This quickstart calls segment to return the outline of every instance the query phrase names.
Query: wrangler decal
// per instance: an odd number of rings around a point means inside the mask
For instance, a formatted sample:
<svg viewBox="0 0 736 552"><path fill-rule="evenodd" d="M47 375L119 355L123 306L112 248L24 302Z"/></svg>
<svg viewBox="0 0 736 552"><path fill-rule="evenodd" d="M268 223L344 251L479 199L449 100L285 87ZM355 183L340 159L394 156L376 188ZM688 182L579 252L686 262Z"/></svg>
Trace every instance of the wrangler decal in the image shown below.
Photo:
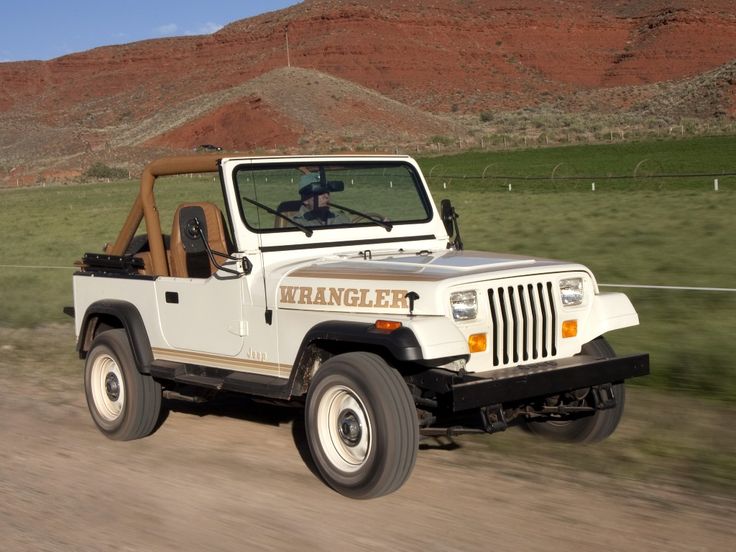
<svg viewBox="0 0 736 552"><path fill-rule="evenodd" d="M380 289L358 288L326 287L294 286L279 286L281 304L340 306L359 308L388 308L395 309L408 308L408 301L406 297L408 290L400 289Z"/></svg>

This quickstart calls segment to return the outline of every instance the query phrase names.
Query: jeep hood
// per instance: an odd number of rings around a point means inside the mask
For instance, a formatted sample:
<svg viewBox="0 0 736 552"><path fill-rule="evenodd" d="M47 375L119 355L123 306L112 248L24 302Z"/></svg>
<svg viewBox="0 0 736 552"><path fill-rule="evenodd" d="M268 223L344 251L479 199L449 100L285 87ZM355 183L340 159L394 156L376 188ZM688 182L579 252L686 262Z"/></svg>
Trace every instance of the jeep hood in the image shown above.
<svg viewBox="0 0 736 552"><path fill-rule="evenodd" d="M284 266L275 294L279 307L371 313L387 312L408 314L409 303L405 296L413 290L419 297L414 306L414 314L439 315L445 303L444 295L448 288L505 278L574 271L590 272L582 265L559 261L514 255L469 251L447 251L433 253L372 255L368 253L352 256L333 256Z"/></svg>

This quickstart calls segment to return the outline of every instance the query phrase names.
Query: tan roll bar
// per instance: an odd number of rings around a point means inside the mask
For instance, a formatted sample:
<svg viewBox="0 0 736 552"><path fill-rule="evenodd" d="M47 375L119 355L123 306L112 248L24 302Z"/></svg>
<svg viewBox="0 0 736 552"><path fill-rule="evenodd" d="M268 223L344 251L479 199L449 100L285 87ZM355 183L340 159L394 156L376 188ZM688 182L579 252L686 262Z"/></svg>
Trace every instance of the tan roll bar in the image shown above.
<svg viewBox="0 0 736 552"><path fill-rule="evenodd" d="M149 163L142 173L139 193L114 244L108 247L106 252L111 255L123 255L130 243L141 222L145 218L146 227L152 263L151 272L156 275L168 276L169 272L158 210L156 206L153 188L157 177L184 174L217 172L219 168L219 162L223 157L222 153L162 158Z"/></svg>

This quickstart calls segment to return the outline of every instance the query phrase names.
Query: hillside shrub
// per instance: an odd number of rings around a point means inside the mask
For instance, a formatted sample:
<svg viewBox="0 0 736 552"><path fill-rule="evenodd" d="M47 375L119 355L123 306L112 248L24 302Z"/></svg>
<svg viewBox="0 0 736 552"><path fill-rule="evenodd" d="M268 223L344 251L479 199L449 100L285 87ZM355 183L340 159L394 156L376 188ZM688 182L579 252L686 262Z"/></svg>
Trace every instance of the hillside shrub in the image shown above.
<svg viewBox="0 0 736 552"><path fill-rule="evenodd" d="M117 167L111 167L101 162L96 162L86 170L85 176L89 178L104 179L113 179L128 178L128 171L125 169Z"/></svg>

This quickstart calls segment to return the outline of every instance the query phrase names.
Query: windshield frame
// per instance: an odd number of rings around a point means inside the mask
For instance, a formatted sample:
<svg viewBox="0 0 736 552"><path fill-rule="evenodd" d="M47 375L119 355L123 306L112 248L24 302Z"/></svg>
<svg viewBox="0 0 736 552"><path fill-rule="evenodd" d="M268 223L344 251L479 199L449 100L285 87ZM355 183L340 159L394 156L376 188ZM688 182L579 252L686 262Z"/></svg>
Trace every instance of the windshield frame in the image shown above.
<svg viewBox="0 0 736 552"><path fill-rule="evenodd" d="M252 160L247 163L240 163L234 166L231 173L232 182L238 211L242 222L249 231L256 234L297 233L303 236L304 230L296 226L272 227L263 225L257 226L250 223L244 208L245 201L243 192L244 182L238 179L244 174L262 170L294 169L299 170L307 167L322 175L336 170L382 169L401 168L411 179L417 199L416 209L422 208L424 217L401 220L391 220L389 227L416 224L423 224L431 222L434 216L434 211L422 177L416 167L411 163L402 159L360 160L323 157L268 161ZM338 230L357 228L376 228L386 232L385 226L370 220L343 224L308 226L311 231ZM295 201L300 198L295 188L287 200ZM263 203L270 208L277 209L278 205L273 206Z"/></svg>

